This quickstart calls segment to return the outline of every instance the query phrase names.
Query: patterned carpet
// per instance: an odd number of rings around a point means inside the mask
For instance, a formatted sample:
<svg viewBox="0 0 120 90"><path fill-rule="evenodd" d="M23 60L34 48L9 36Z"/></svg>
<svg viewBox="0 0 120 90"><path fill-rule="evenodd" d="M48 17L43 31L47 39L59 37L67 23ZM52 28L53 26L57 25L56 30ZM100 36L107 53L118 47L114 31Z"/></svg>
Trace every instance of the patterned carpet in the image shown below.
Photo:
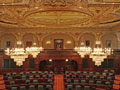
<svg viewBox="0 0 120 90"><path fill-rule="evenodd" d="M58 75L60 74L54 76L54 90L64 90L64 79L63 81L64 77L63 75Z"/></svg>

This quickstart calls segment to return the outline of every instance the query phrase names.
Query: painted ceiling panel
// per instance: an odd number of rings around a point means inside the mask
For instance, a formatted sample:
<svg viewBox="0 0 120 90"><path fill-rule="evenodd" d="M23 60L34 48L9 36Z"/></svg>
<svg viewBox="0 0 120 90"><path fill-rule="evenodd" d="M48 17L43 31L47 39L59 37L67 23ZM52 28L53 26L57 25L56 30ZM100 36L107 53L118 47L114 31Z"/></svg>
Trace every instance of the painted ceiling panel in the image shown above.
<svg viewBox="0 0 120 90"><path fill-rule="evenodd" d="M86 14L78 12L74 12L66 11L67 12L61 11L53 11L49 12L42 12L33 14L27 17L27 20L33 23L40 24L45 24L43 25L48 24L54 23L56 25L63 25L63 23L66 24L73 24L73 25L77 23L78 24L86 22L90 20L90 16Z"/></svg>
<svg viewBox="0 0 120 90"><path fill-rule="evenodd" d="M113 4L106 5L105 2L107 3L120 2L120 0L88 0L92 2L98 2L95 4L91 4L91 5L86 2L86 0L74 0L77 2L73 2L71 5L65 2L61 2L57 3L56 2L52 2L46 6L44 3L45 2L41 3L43 0L30 0L30 3L29 0L0 0L0 3L22 3L29 2L29 4L21 5L23 4L17 5L19 4L5 5L6 4L0 6L2 7L2 6L4 7L0 9L0 25L1 23L5 25L7 24L5 23L11 24L22 25L28 27L39 27L44 26L49 27L62 27L66 26L66 27L70 26L87 27L94 26L99 24L100 27L101 23L103 26L104 24L106 25L110 23L110 24L118 22L120 22L120 5L118 4L113 5ZM105 4L100 4L103 2ZM59 0L55 0L53 1L57 1Z"/></svg>

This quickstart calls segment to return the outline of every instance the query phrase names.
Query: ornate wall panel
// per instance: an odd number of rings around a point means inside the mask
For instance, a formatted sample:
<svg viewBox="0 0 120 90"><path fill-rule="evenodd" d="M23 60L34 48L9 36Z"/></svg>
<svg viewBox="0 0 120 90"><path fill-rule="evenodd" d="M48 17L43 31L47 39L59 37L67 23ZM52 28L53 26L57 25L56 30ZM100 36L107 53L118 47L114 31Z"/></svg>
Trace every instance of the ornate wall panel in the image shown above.
<svg viewBox="0 0 120 90"><path fill-rule="evenodd" d="M118 40L116 35L111 33L107 33L109 34L104 34L101 38L102 43L102 47L104 47L105 48L107 44L107 41L110 41L111 43L111 47L115 49L118 48Z"/></svg>
<svg viewBox="0 0 120 90"><path fill-rule="evenodd" d="M57 39L63 39L63 46L64 44L63 48L66 49L73 49L74 47L74 39L68 35L66 34L53 34L49 35L43 39L42 44L43 42L43 48L48 49L54 49L54 40Z"/></svg>
<svg viewBox="0 0 120 90"><path fill-rule="evenodd" d="M35 34L29 33L27 33L23 35L22 40L24 47L26 47L26 43L28 42L32 42L32 44L35 43L38 45L38 40Z"/></svg>
<svg viewBox="0 0 120 90"><path fill-rule="evenodd" d="M5 48L7 48L7 44L9 44L8 47L10 44L10 48L17 46L16 45L16 37L12 34L5 34L0 37L1 38L0 43L1 48L7 49Z"/></svg>
<svg viewBox="0 0 120 90"><path fill-rule="evenodd" d="M79 43L80 42L81 43L82 41L85 45L86 43L86 41L89 40L90 42L90 46L93 47L95 46L95 43L96 39L94 38L96 38L94 34L90 33L83 33L85 34L81 35Z"/></svg>

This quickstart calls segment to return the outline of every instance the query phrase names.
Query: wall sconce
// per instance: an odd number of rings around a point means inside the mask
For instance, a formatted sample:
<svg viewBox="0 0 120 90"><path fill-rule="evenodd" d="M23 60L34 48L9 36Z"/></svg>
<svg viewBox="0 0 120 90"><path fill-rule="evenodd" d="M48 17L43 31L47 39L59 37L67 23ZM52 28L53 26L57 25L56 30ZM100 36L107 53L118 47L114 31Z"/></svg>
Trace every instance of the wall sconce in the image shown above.
<svg viewBox="0 0 120 90"><path fill-rule="evenodd" d="M50 62L52 62L52 59L49 59Z"/></svg>
<svg viewBox="0 0 120 90"><path fill-rule="evenodd" d="M65 42L68 44L69 44L73 43L70 41Z"/></svg>
<svg viewBox="0 0 120 90"><path fill-rule="evenodd" d="M22 41L17 41L17 45L22 45Z"/></svg>
<svg viewBox="0 0 120 90"><path fill-rule="evenodd" d="M46 44L51 44L51 41L46 41Z"/></svg>
<svg viewBox="0 0 120 90"><path fill-rule="evenodd" d="M102 43L100 41L96 41L97 46L98 45Z"/></svg>
<svg viewBox="0 0 120 90"><path fill-rule="evenodd" d="M68 62L70 60L66 59L65 61Z"/></svg>

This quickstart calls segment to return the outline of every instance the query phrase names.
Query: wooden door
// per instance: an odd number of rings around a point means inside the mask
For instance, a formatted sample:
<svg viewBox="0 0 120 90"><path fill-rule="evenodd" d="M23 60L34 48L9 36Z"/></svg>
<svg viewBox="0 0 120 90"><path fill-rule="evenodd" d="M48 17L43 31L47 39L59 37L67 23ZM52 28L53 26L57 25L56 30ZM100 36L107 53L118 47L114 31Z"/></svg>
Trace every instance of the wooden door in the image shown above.
<svg viewBox="0 0 120 90"><path fill-rule="evenodd" d="M65 69L65 66L66 64L64 60L54 60L53 62L54 72L59 73L63 73Z"/></svg>

